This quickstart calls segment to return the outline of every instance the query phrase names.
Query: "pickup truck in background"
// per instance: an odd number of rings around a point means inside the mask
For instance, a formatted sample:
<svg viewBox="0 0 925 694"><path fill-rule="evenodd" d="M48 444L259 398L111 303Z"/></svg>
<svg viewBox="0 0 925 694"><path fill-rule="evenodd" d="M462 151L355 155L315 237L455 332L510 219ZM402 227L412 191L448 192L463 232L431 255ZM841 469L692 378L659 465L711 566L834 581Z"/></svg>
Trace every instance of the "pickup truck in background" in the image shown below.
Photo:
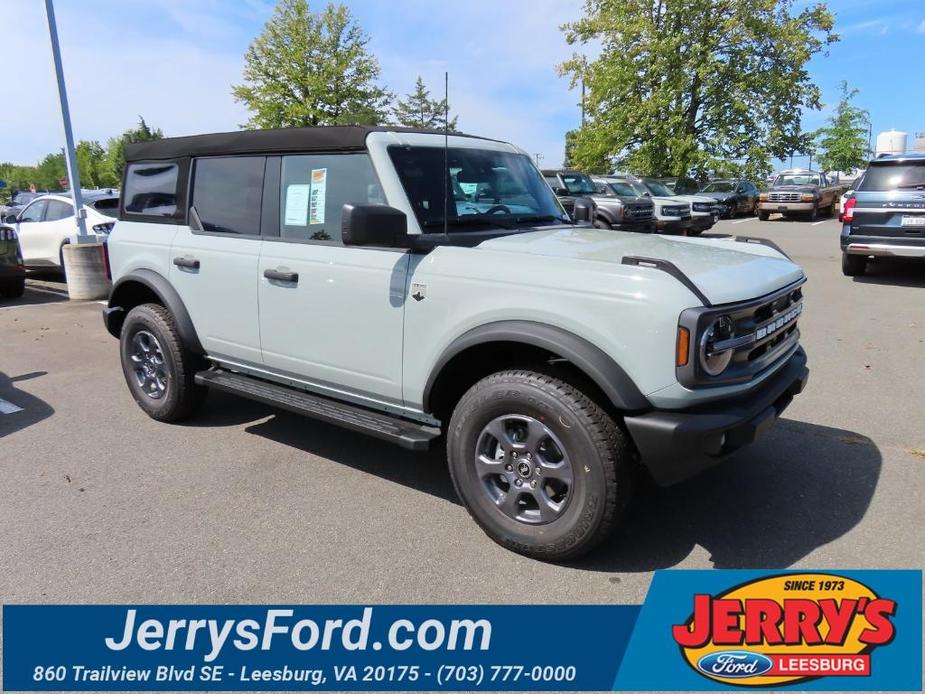
<svg viewBox="0 0 925 694"><path fill-rule="evenodd" d="M796 214L804 215L811 221L816 221L821 211L832 214L844 187L829 180L826 174L804 169L792 169L780 172L771 184L769 190L760 194L758 214L760 220L764 221L768 220L772 212L778 212L786 217Z"/></svg>

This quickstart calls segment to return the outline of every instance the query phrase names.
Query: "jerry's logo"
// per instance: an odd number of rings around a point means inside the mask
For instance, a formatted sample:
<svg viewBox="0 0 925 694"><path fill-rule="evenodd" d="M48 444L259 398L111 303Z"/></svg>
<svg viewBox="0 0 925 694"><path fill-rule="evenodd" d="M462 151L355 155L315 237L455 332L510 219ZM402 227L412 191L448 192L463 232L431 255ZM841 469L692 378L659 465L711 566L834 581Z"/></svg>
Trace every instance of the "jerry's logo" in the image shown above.
<svg viewBox="0 0 925 694"><path fill-rule="evenodd" d="M733 588L717 596L699 594L694 596L693 613L686 622L672 627L672 634L687 662L700 673L714 680L730 684L766 687L790 684L821 676L870 676L870 654L876 647L890 643L896 634L891 619L897 608L896 601L879 597L870 588L855 580L835 575L807 573L782 575L759 579Z"/></svg>

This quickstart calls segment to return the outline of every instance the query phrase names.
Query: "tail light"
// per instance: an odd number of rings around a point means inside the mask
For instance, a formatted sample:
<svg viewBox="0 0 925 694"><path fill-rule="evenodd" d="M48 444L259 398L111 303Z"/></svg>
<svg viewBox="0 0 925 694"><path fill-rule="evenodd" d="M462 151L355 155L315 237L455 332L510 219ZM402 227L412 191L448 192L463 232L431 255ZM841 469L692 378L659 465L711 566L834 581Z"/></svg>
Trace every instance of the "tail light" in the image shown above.
<svg viewBox="0 0 925 694"><path fill-rule="evenodd" d="M848 198L845 203L841 217L843 223L852 223L854 218L854 212L857 202L855 198Z"/></svg>

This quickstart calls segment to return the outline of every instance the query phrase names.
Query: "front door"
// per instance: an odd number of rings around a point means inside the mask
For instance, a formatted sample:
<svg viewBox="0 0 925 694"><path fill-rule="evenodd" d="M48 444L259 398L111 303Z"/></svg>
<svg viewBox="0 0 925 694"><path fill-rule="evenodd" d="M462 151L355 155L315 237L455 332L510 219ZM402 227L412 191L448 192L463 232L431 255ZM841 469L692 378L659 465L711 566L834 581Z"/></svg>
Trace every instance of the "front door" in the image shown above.
<svg viewBox="0 0 925 694"><path fill-rule="evenodd" d="M22 210L18 217L17 228L24 260L26 266L47 266L51 264L51 260L45 246L44 219L48 204L48 198L41 198L35 200Z"/></svg>
<svg viewBox="0 0 925 694"><path fill-rule="evenodd" d="M326 394L389 405L402 404L401 379L403 315L409 255L400 250L345 247L341 242L341 214L344 203L385 203L384 199L367 153L296 155L282 157L278 204L279 236L266 235L259 263L260 334L264 366Z"/></svg>
<svg viewBox="0 0 925 694"><path fill-rule="evenodd" d="M174 238L170 255L169 280L180 294L203 346L210 357L241 364L259 364L261 360L259 337L257 295L257 267L261 247L260 226L266 157L260 156L199 158L192 163L189 224L180 226Z"/></svg>

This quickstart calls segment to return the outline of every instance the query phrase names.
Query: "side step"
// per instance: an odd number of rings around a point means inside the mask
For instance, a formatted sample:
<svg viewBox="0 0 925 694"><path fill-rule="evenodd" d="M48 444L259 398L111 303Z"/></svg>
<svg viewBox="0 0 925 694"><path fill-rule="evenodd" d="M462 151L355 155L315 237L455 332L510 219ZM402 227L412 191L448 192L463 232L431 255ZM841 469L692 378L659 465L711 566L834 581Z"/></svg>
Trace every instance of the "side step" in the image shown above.
<svg viewBox="0 0 925 694"><path fill-rule="evenodd" d="M264 403L370 435L394 443L411 450L426 450L432 440L441 435L438 428L407 421L381 413L242 374L220 369L199 371L195 376L196 383Z"/></svg>

